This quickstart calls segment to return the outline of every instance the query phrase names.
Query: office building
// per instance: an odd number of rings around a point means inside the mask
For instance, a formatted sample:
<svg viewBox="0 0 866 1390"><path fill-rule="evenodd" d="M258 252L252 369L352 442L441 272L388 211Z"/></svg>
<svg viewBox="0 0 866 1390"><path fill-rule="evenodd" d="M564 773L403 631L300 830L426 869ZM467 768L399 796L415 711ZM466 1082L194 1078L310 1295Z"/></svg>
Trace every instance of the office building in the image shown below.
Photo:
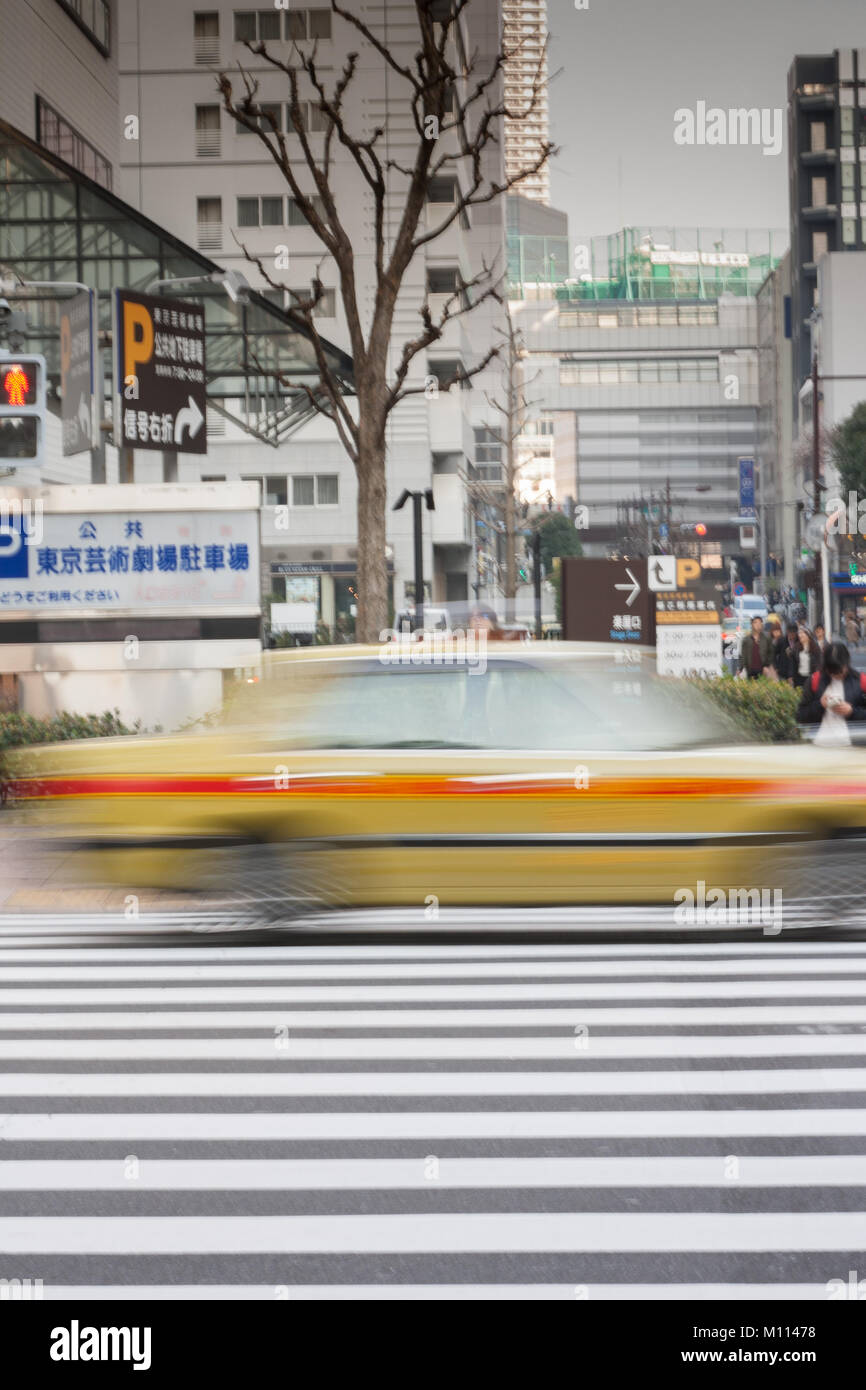
<svg viewBox="0 0 866 1390"><path fill-rule="evenodd" d="M660 528L699 521L708 525L707 552L734 554L738 548L738 459L755 455L758 439L758 349L756 294L785 247L785 233L630 228L610 237L593 239L574 248L588 268L579 276L512 286L512 308L529 352L528 371L538 370L532 393L545 414L554 416L555 495L559 506L588 508L588 527L582 536L586 553L600 555L623 549L628 508L646 506L659 540Z"/></svg>

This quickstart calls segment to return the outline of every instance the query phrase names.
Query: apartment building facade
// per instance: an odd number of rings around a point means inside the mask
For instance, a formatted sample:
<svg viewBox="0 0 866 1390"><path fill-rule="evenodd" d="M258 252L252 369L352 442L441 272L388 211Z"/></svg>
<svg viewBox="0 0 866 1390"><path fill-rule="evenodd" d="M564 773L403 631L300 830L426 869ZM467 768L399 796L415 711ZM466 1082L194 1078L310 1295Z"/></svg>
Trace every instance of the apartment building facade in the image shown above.
<svg viewBox="0 0 866 1390"><path fill-rule="evenodd" d="M0 0L0 120L6 121L109 190L115 184L120 137L116 51L109 0Z"/></svg>
<svg viewBox="0 0 866 1390"><path fill-rule="evenodd" d="M791 408L796 432L811 420L809 377L813 347L812 318L819 305L818 266L824 254L866 250L866 48L795 57L788 74L789 167L792 298L792 342L793 364Z"/></svg>
<svg viewBox="0 0 866 1390"><path fill-rule="evenodd" d="M288 79L245 46L263 40L277 57L287 60L294 44L315 44L324 82L334 83L350 49L360 53L357 75L345 99L350 129L369 134L380 124L386 131L388 157L410 163L417 138L405 89L380 55L328 7L248 9L229 5L204 9L200 0L150 0L146 12L133 0L120 0L118 8L121 109L137 115L139 139L124 143L120 180L127 200L226 267L238 270L273 301L285 306L288 290L307 292L315 276L326 286L317 317L326 338L348 351L349 339L334 267L303 217L279 171L258 138L225 115L217 88L217 74L243 67L258 85L257 100L284 133L291 158L299 158L298 136L288 112ZM491 303L453 321L426 357L417 358L406 384L421 388L392 414L388 442L389 543L396 610L414 596L412 509L389 510L402 489L433 488L435 511L425 514L425 576L432 599L467 599L473 571L473 527L466 480L475 463L475 439L489 421L485 393L498 385L494 368L469 388L438 391L457 366L473 366L494 339L497 307ZM261 479L263 502L287 508L288 530L271 506L263 515L264 586L280 598L313 600L327 625L350 616L354 604L357 490L354 469L328 420L310 418L275 449L219 419L210 420L207 461L181 460L181 478ZM483 262L504 264L505 200L495 200L458 220L414 258L398 301L392 345L392 363L421 326L420 308L428 296L434 318L459 280L476 274ZM333 182L340 211L355 238L360 312L369 319L375 283L374 211L370 192L351 158L338 152ZM476 50L481 69L493 64L502 38L499 0L485 0L466 9L457 40L462 63ZM397 56L411 61L417 41L414 5L361 3L356 10ZM426 212L428 230L440 224L454 203L457 173L436 181ZM403 206L396 184L386 206L386 239L394 234ZM303 116L311 141L321 143L321 115L308 103ZM487 173L501 177L499 146L487 152ZM273 288L248 257L258 258L281 289Z"/></svg>
<svg viewBox="0 0 866 1390"><path fill-rule="evenodd" d="M505 66L505 98L508 109L517 116L505 120L505 168L509 176L532 165L549 137L549 113L547 89L548 66L545 48L548 34L546 0L502 0L505 52L511 55ZM547 165L520 185L522 197L545 204L550 202L550 173ZM533 102L533 93L540 81L541 90Z"/></svg>

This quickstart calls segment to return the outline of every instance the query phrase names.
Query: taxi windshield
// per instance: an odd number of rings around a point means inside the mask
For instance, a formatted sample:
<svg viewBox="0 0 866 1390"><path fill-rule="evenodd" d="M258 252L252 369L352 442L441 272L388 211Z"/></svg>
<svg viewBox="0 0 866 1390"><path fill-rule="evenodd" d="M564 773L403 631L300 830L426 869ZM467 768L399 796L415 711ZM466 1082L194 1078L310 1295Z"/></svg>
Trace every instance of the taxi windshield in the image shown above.
<svg viewBox="0 0 866 1390"><path fill-rule="evenodd" d="M316 671L293 670L290 678L266 683L267 721L283 743L289 748L438 748L565 751L570 750L661 750L749 741L747 734L691 688L650 675L646 670L574 660L536 662L490 659L477 668L467 664L384 664L371 660L312 664Z"/></svg>

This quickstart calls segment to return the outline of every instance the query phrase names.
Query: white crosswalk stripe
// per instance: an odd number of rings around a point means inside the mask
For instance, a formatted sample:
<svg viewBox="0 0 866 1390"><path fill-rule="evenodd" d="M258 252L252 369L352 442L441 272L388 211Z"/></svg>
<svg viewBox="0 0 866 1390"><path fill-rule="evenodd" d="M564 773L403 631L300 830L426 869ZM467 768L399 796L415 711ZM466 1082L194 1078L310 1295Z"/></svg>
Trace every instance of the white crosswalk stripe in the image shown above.
<svg viewBox="0 0 866 1390"><path fill-rule="evenodd" d="M338 1299L824 1299L833 1280L851 1281L866 1234L866 944L858 940L606 940L357 942L348 936L293 943L281 936L220 944L220 917L201 918L172 945L178 917L163 914L137 922L28 916L0 918L0 1281L40 1278L45 1298ZM401 931L419 915L394 916Z"/></svg>

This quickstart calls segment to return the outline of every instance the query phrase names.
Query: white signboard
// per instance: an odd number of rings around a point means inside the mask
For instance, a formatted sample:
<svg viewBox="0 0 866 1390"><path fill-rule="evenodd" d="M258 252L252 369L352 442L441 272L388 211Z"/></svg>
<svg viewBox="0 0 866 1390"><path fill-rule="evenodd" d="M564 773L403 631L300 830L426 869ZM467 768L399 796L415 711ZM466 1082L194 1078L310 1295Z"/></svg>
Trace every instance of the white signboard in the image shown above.
<svg viewBox="0 0 866 1390"><path fill-rule="evenodd" d="M139 512L78 514L44 513L37 528L24 517L10 516L0 527L0 615L64 616L110 612L155 615L161 612L223 615L229 610L259 609L259 520L257 512L143 511Z"/></svg>
<svg viewBox="0 0 866 1390"><path fill-rule="evenodd" d="M686 676L711 676L720 675L722 671L722 635L720 625L688 623L681 625L658 626L656 636L657 671L659 675Z"/></svg>
<svg viewBox="0 0 866 1390"><path fill-rule="evenodd" d="M317 622L317 610L314 604L304 601L299 602L273 603L271 609L271 631L298 634L315 634Z"/></svg>

